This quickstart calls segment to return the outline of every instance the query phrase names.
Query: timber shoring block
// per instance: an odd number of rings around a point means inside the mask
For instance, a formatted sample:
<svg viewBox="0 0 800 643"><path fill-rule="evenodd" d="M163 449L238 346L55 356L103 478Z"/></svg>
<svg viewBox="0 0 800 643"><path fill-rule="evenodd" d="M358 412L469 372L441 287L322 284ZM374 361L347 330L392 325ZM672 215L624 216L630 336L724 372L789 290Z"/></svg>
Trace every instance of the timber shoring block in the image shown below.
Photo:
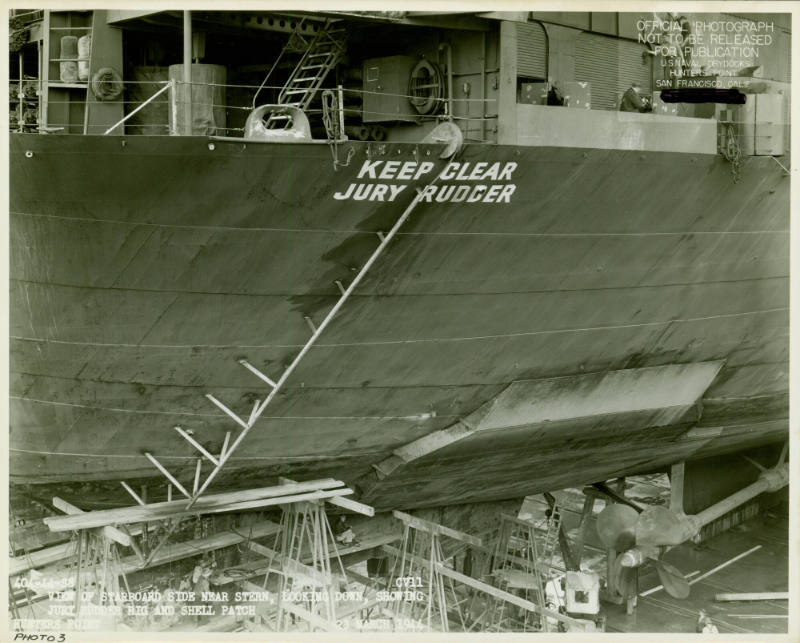
<svg viewBox="0 0 800 643"><path fill-rule="evenodd" d="M46 517L44 521L52 531L67 531L112 525L159 520L181 516L243 509L272 504L278 504L352 493L350 489L335 489L344 485L340 480L324 479L262 488L204 496L187 512L185 500L147 504L143 506L134 506L87 512L79 515ZM332 489L322 496L317 495L328 489ZM301 498L296 494L309 492ZM261 502L275 498L275 502Z"/></svg>

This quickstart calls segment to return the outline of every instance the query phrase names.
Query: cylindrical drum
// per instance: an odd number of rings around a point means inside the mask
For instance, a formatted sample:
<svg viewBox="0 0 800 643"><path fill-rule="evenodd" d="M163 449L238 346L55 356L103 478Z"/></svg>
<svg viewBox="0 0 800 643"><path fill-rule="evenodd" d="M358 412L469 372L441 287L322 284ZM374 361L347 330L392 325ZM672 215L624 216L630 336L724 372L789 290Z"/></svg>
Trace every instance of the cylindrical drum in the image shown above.
<svg viewBox="0 0 800 643"><path fill-rule="evenodd" d="M192 79L191 94L183 81L183 64L169 66L169 78L176 81L176 105L170 111L169 121L171 129L179 134L186 133L184 123L186 102L191 96L192 114L190 135L226 135L226 95L225 91L226 75L226 67L219 65L191 64Z"/></svg>
<svg viewBox="0 0 800 643"><path fill-rule="evenodd" d="M81 81L88 81L90 70L91 46L91 35L83 35L78 40L78 79Z"/></svg>
<svg viewBox="0 0 800 643"><path fill-rule="evenodd" d="M67 83L73 83L78 81L78 65L77 61L78 55L78 38L75 36L62 36L60 43L60 81Z"/></svg>

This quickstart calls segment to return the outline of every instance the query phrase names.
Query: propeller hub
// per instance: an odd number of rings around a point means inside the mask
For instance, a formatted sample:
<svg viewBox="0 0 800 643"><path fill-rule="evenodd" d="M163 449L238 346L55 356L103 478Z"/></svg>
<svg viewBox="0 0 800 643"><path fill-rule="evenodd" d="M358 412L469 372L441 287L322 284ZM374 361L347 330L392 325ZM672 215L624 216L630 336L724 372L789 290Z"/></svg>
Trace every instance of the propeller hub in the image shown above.
<svg viewBox="0 0 800 643"><path fill-rule="evenodd" d="M627 568L637 567L643 564L646 558L643 552L638 549L631 549L624 552L620 555L620 565Z"/></svg>

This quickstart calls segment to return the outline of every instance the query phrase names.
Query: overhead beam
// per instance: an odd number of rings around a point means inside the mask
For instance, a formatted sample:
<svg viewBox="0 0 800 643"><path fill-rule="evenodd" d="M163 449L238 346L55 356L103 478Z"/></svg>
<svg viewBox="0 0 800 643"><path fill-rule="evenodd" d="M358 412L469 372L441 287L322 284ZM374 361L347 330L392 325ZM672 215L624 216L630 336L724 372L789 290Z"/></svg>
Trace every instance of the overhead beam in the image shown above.
<svg viewBox="0 0 800 643"><path fill-rule="evenodd" d="M127 21L150 16L160 13L159 11L137 10L108 10L106 13L106 23L112 25L116 25Z"/></svg>
<svg viewBox="0 0 800 643"><path fill-rule="evenodd" d="M65 531L98 527L115 524L124 524L157 520L188 515L234 510L292 502L336 495L346 495L353 492L348 489L335 489L344 485L341 481L330 479L322 479L298 483L210 495L199 499L190 511L186 511L186 503L182 500L167 502L151 503L144 506L136 506L86 512L80 515L47 517L43 520L52 531Z"/></svg>
<svg viewBox="0 0 800 643"><path fill-rule="evenodd" d="M392 512L394 517L415 528L429 533L447 536L468 544L478 546L484 545L481 539L470 534L446 527L442 525L396 510Z"/></svg>

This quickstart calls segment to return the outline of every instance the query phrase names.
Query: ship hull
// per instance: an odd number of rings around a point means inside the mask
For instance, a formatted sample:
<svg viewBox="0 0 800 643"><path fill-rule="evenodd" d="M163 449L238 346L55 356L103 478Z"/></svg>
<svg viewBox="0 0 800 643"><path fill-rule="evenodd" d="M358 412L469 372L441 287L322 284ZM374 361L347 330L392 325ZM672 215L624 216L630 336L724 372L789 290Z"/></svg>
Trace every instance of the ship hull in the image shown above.
<svg viewBox="0 0 800 643"><path fill-rule="evenodd" d="M211 392L245 419L266 386L238 363L243 357L276 380L341 294L336 282L347 285L420 188L425 197L231 459L218 484L235 485L278 474L305 477L331 474L352 482L377 506L417 506L491 500L573 485L782 440L788 433L788 178L772 158L750 158L736 184L724 159L710 155L565 148L466 145L455 161L440 158L441 146L406 144L272 144L190 137L88 137L11 135L11 242L11 480L30 483L160 477L141 452L153 452L179 476L190 479L198 453L171 428L180 425L213 451L238 427L203 396ZM661 424L635 413L567 419L535 432L518 427L474 435L409 462L384 478L371 468L404 445L451 426L518 381L563 380L571 390L589 374L719 362L719 372L701 393L697 410ZM446 174L425 194L426 187L442 169Z"/></svg>

